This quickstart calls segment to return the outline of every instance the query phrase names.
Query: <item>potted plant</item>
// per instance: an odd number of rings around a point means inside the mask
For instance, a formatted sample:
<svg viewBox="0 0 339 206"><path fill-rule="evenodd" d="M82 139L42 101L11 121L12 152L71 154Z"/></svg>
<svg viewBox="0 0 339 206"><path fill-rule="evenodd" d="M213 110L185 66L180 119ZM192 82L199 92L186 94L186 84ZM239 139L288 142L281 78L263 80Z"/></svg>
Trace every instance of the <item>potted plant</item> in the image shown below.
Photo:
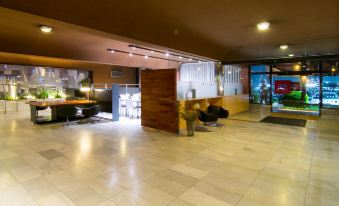
<svg viewBox="0 0 339 206"><path fill-rule="evenodd" d="M39 95L38 94L38 98L44 100L48 98L49 96L49 95L48 91L43 88L42 89Z"/></svg>
<svg viewBox="0 0 339 206"><path fill-rule="evenodd" d="M197 106L190 101L186 100L185 103L184 109L181 113L182 118L186 120L187 137L188 136L194 136L195 126L195 122L198 117L198 112L195 106Z"/></svg>

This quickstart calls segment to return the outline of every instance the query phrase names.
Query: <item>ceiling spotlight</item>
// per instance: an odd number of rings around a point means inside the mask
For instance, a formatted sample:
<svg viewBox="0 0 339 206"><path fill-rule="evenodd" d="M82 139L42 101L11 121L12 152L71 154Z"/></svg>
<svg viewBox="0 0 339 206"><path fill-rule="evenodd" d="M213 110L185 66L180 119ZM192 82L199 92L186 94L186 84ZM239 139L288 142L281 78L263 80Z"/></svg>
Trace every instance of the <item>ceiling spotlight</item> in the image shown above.
<svg viewBox="0 0 339 206"><path fill-rule="evenodd" d="M200 59L198 62L199 63L201 63Z"/></svg>
<svg viewBox="0 0 339 206"><path fill-rule="evenodd" d="M261 22L257 24L257 28L261 31L264 31L268 29L270 25L270 23L268 22Z"/></svg>
<svg viewBox="0 0 339 206"><path fill-rule="evenodd" d="M168 57L170 54L167 52L164 54Z"/></svg>
<svg viewBox="0 0 339 206"><path fill-rule="evenodd" d="M192 59L190 58L187 60L192 61Z"/></svg>
<svg viewBox="0 0 339 206"><path fill-rule="evenodd" d="M177 58L181 59L184 58L180 56Z"/></svg>
<svg viewBox="0 0 339 206"><path fill-rule="evenodd" d="M280 49L285 50L289 47L288 46L287 44L282 44L284 45L280 45Z"/></svg>
<svg viewBox="0 0 339 206"><path fill-rule="evenodd" d="M288 56L290 57L294 57L294 54L289 54Z"/></svg>
<svg viewBox="0 0 339 206"><path fill-rule="evenodd" d="M115 53L115 51L114 50L110 50L111 53Z"/></svg>
<svg viewBox="0 0 339 206"><path fill-rule="evenodd" d="M147 59L149 58L146 54L144 58Z"/></svg>
<svg viewBox="0 0 339 206"><path fill-rule="evenodd" d="M131 53L129 53L129 56L133 56L133 54Z"/></svg>
<svg viewBox="0 0 339 206"><path fill-rule="evenodd" d="M134 46L131 48L134 50L137 48Z"/></svg>
<svg viewBox="0 0 339 206"><path fill-rule="evenodd" d="M336 72L336 68L334 67L332 67L331 72Z"/></svg>
<svg viewBox="0 0 339 206"><path fill-rule="evenodd" d="M298 64L294 66L294 69L298 71L300 70L301 66Z"/></svg>
<svg viewBox="0 0 339 206"><path fill-rule="evenodd" d="M151 49L151 53L154 53L153 49L152 51Z"/></svg>
<svg viewBox="0 0 339 206"><path fill-rule="evenodd" d="M52 27L46 25L42 25L41 27L40 25L40 30L44 33L50 33L52 31Z"/></svg>

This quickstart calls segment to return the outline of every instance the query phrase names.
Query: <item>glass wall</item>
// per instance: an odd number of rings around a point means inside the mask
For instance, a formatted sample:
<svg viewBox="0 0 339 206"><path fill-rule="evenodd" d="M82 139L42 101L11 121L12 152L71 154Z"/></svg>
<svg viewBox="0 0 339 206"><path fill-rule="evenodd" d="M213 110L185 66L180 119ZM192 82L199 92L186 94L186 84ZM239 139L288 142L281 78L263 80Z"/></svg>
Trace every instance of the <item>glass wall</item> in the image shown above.
<svg viewBox="0 0 339 206"><path fill-rule="evenodd" d="M319 115L320 109L320 100L319 98L320 94L319 90L320 86L320 76L314 75L280 75L274 74L272 77L272 112L290 112L304 114L315 115Z"/></svg>
<svg viewBox="0 0 339 206"><path fill-rule="evenodd" d="M250 103L259 104L270 104L271 94L270 75L269 70L270 72L270 67L266 65L255 65L250 67Z"/></svg>
<svg viewBox="0 0 339 206"><path fill-rule="evenodd" d="M339 63L339 59L333 60L308 60L301 62L293 62L265 65L251 65L249 74L250 76L250 103L261 104L272 104L272 112L288 112L315 115L320 115L320 107L333 108L339 108L339 73L338 69Z"/></svg>
<svg viewBox="0 0 339 206"><path fill-rule="evenodd" d="M76 69L69 69L57 68L34 66L12 65L0 64L0 99L7 99L9 100L19 98L19 99L34 98L39 98L40 94L44 94L48 93L48 98L58 98L65 94L67 89L76 89L80 87L80 82L85 79L89 78L89 72L84 70Z"/></svg>
<svg viewBox="0 0 339 206"><path fill-rule="evenodd" d="M325 61L322 66L323 68L322 92L322 103L323 107L332 108L339 108L339 70L338 72L339 61L337 60L333 60L331 61Z"/></svg>

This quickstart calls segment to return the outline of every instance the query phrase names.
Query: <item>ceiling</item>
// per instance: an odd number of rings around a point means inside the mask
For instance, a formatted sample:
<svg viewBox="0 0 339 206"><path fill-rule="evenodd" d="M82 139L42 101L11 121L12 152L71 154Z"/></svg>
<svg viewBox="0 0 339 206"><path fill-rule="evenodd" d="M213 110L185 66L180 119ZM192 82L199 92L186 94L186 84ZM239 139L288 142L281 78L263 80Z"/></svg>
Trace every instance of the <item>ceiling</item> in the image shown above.
<svg viewBox="0 0 339 206"><path fill-rule="evenodd" d="M34 0L29 1L13 0L0 0L0 6L22 11L49 18L129 38L159 46L224 61L235 61L262 58L271 58L284 57L291 53L297 56L330 54L339 53L339 0L312 1L308 0L259 0L255 1L243 0L184 0L142 0L117 0L113 1L101 0L60 0L56 1ZM60 50L68 44L72 47L76 47L78 36L72 36L74 41L66 42L60 37L58 45L49 45ZM256 24L261 21L268 21L272 24L267 32L259 32L256 28ZM24 43L26 39L21 39L20 35L13 30L13 36L8 36L8 39L15 38ZM286 51L281 51L278 46L284 43L291 45ZM95 41L89 41L88 47L96 47ZM23 22L16 21L11 23L22 26ZM2 18L1 22L8 21ZM5 32L1 27L1 33Z"/></svg>
<svg viewBox="0 0 339 206"><path fill-rule="evenodd" d="M206 60L205 58L175 51L170 51L171 56L167 57L164 53L150 51L168 51L168 49L163 47L158 46L96 30L43 17L1 7L0 8L0 54L7 54L5 55L0 55L0 63L13 63L12 58L16 54L26 54L27 58L38 57L50 57L60 59L78 60L95 63L133 67L140 67L160 69L167 68L177 68L181 62L194 62ZM41 24L53 26L53 31L47 34L40 31L39 27ZM107 49L115 49L113 54ZM130 45L138 45L135 49ZM147 50L142 48L152 48L152 50ZM129 56L130 52L134 56ZM190 57L193 61L188 61Z"/></svg>

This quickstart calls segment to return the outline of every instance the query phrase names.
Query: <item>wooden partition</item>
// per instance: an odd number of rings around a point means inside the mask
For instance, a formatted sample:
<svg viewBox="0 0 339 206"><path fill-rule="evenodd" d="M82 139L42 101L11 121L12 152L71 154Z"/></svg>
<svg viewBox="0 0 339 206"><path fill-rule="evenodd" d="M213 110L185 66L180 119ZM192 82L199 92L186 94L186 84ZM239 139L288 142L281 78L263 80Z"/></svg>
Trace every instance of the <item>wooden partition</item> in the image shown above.
<svg viewBox="0 0 339 206"><path fill-rule="evenodd" d="M162 69L160 70L145 70L141 71L141 103L142 107L141 112L141 125L152 128L159 129L171 132L178 132L178 125L176 106L176 97L177 99L176 90L176 69Z"/></svg>

